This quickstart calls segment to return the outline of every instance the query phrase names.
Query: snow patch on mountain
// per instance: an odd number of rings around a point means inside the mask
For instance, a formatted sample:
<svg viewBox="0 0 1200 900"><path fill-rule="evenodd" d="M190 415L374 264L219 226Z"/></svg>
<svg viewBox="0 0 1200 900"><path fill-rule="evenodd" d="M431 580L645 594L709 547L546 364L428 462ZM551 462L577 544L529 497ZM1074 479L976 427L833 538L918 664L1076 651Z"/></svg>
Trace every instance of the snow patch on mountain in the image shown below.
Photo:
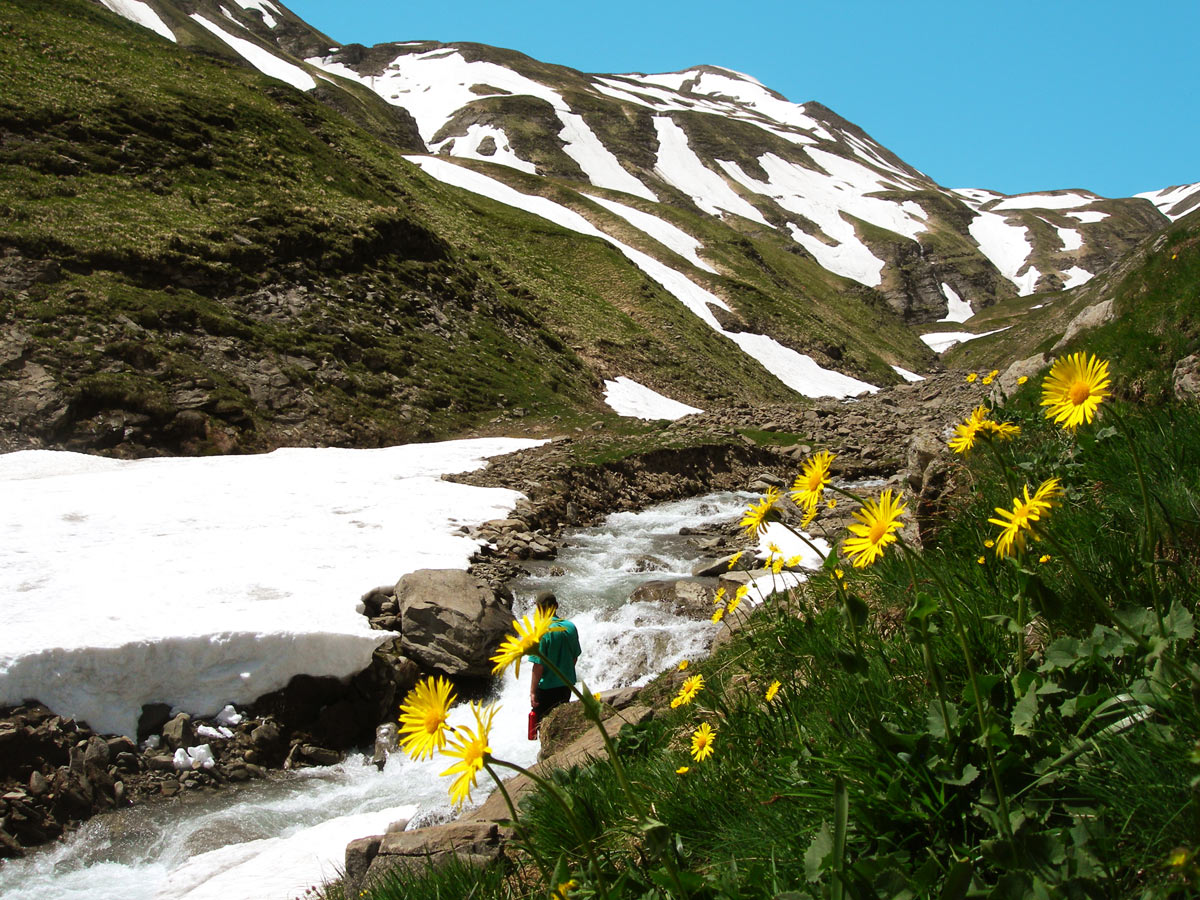
<svg viewBox="0 0 1200 900"><path fill-rule="evenodd" d="M194 13L189 17L225 43L257 69L268 76L285 82L302 91L308 91L316 88L316 83L312 76L302 68L271 53L257 43L231 35L219 26L198 13Z"/></svg>
<svg viewBox="0 0 1200 900"><path fill-rule="evenodd" d="M252 9L258 11L261 15L264 23L270 28L274 29L278 24L274 16L281 14L278 8L268 0L234 0L242 9Z"/></svg>
<svg viewBox="0 0 1200 900"><path fill-rule="evenodd" d="M925 380L925 377L894 364L890 367L907 382L913 383Z"/></svg>
<svg viewBox="0 0 1200 900"><path fill-rule="evenodd" d="M1069 211L1064 214L1076 219L1082 224L1093 224L1108 218L1110 214L1106 212L1098 210L1079 210L1075 211Z"/></svg>
<svg viewBox="0 0 1200 900"><path fill-rule="evenodd" d="M942 353L959 343L981 338L1004 331L1013 326L1006 327L982 333L954 332L940 332L921 335L921 340L936 353Z"/></svg>
<svg viewBox="0 0 1200 900"><path fill-rule="evenodd" d="M439 158L415 156L407 158L435 178L523 210L585 235L597 237L609 242L711 328L736 344L790 389L809 397L845 397L879 390L876 386L822 367L809 357L784 346L768 336L739 332L725 332L710 311L712 306L728 310L728 305L714 294L652 257L609 236L579 214L545 198L522 193L503 183L475 171Z"/></svg>
<svg viewBox="0 0 1200 900"><path fill-rule="evenodd" d="M716 270L698 255L698 250L702 248L702 243L683 230L656 216L622 204L593 195L584 195L589 199L621 217L638 229L676 253L688 260L701 269L715 274Z"/></svg>
<svg viewBox="0 0 1200 900"><path fill-rule="evenodd" d="M1076 287L1086 283L1094 277L1094 274L1078 266L1074 266L1062 273L1065 288L1068 289Z"/></svg>
<svg viewBox="0 0 1200 900"><path fill-rule="evenodd" d="M978 244L982 253L993 263L1003 276L1017 286L1019 295L1024 296L1034 292L1034 286L1040 274L1031 266L1027 268L1027 262L1033 249L1026 226L1011 223L1003 216L989 212L979 212L969 225L968 231Z"/></svg>
<svg viewBox="0 0 1200 900"><path fill-rule="evenodd" d="M1078 230L1055 226L1059 237L1063 244L1062 251L1073 251L1083 248L1083 235Z"/></svg>
<svg viewBox="0 0 1200 900"><path fill-rule="evenodd" d="M944 322L961 323L966 321L974 315L973 310L969 303L963 300L949 284L942 282L940 286L944 297L947 299L947 315L937 321Z"/></svg>
<svg viewBox="0 0 1200 900"><path fill-rule="evenodd" d="M1105 199L1093 193L1064 192L1062 193L1037 193L1009 196L990 208L994 210L1011 210L1034 209L1062 210L1075 209Z"/></svg>
<svg viewBox="0 0 1200 900"><path fill-rule="evenodd" d="M952 189L951 193L957 195L969 205L977 208L992 201L1004 197L1005 195L992 191L983 189L963 188L958 189Z"/></svg>
<svg viewBox="0 0 1200 900"><path fill-rule="evenodd" d="M24 451L0 456L0 609L0 708L37 698L60 714L86 719L96 731L134 735L142 704L161 701L199 715L213 715L227 703L242 704L284 686L296 673L349 677L364 668L388 632L373 631L356 607L361 591L420 568L464 568L478 544L458 533L458 527L507 515L521 494L508 490L477 488L441 480L441 474L480 468L487 457L538 445L541 441L494 439L411 445L376 450L288 449L252 456L118 460L57 451Z"/></svg>
<svg viewBox="0 0 1200 900"><path fill-rule="evenodd" d="M723 211L739 215L765 225L770 225L759 211L734 191L719 174L705 166L689 145L686 133L672 118L657 115L653 120L659 142L655 174L691 198L700 210L719 217Z"/></svg>
<svg viewBox="0 0 1200 900"><path fill-rule="evenodd" d="M625 376L620 376L616 380L605 380L605 401L618 415L649 420L657 420L661 419L674 420L702 411L656 392Z"/></svg>
<svg viewBox="0 0 1200 900"><path fill-rule="evenodd" d="M652 201L658 201L657 196L639 180L624 169L615 155L605 146L580 115L567 110L564 103L564 108L557 109L557 114L564 127L557 137L565 142L564 152L577 163L594 186L628 193Z"/></svg>
<svg viewBox="0 0 1200 900"><path fill-rule="evenodd" d="M173 42L177 43L177 39L172 31L153 8L141 0L101 0L101 3L111 11L131 21L148 29Z"/></svg>
<svg viewBox="0 0 1200 900"><path fill-rule="evenodd" d="M783 159L773 154L764 154L758 161L768 176L766 183L751 177L734 162L717 161L730 177L750 190L772 199L782 208L803 216L815 223L832 243L807 233L793 223L788 223L793 238L812 254L824 268L874 288L882 282L883 260L876 257L858 235L847 214L911 238L926 230L925 212L912 200L901 203L868 196L883 189L878 173L858 163L816 148L807 148L804 152L825 171L817 171Z"/></svg>
<svg viewBox="0 0 1200 900"><path fill-rule="evenodd" d="M1193 211L1200 208L1200 182L1189 184L1169 187L1161 190L1138 193L1136 197L1148 199L1166 216L1173 222Z"/></svg>
<svg viewBox="0 0 1200 900"><path fill-rule="evenodd" d="M477 123L468 127L467 134L447 139L429 148L435 152L450 145L449 152L452 156L491 162L507 166L529 174L536 174L536 168L534 164L520 158L512 148L505 132L499 127ZM494 144L494 152L490 155L481 152L479 148L481 143L490 137Z"/></svg>

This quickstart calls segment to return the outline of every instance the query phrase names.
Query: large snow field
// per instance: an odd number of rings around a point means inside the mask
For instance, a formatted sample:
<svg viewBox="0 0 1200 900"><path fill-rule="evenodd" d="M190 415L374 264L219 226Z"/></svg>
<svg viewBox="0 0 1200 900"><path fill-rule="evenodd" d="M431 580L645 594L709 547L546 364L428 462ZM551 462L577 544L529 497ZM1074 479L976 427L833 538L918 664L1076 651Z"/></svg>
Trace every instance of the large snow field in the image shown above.
<svg viewBox="0 0 1200 900"><path fill-rule="evenodd" d="M710 215L719 216L724 212L736 214L764 225L770 225L757 209L733 190L720 175L706 166L690 147L686 133L672 118L657 115L653 120L659 142L655 174L690 197L699 208Z"/></svg>
<svg viewBox="0 0 1200 900"><path fill-rule="evenodd" d="M0 456L0 595L0 707L36 698L60 714L82 718L98 731L134 735L142 704L161 701L196 714L214 714L226 703L244 703L283 686L296 673L345 677L363 669L386 633L371 630L357 608L363 592L420 568L465 568L478 543L457 532L459 527L506 516L520 495L514 491L478 488L440 480L441 474L479 469L488 458L542 442L492 438L367 450L289 449L256 456L117 460L56 451L24 451Z"/></svg>
<svg viewBox="0 0 1200 900"><path fill-rule="evenodd" d="M151 30L170 41L178 43L172 31L153 8L143 0L101 0L101 3L111 11L133 22Z"/></svg>
<svg viewBox="0 0 1200 900"><path fill-rule="evenodd" d="M1174 186L1159 190L1139 193L1134 196L1149 199L1166 216L1173 222L1200 207L1200 182L1190 184Z"/></svg>
<svg viewBox="0 0 1200 900"><path fill-rule="evenodd" d="M600 205L624 219L632 225L703 270L715 274L716 270L697 254L703 246L701 242L676 226L656 216L611 200L592 195L584 195L590 200Z"/></svg>
<svg viewBox="0 0 1200 900"><path fill-rule="evenodd" d="M302 68L279 57L267 50L258 43L231 35L219 26L198 13L193 13L190 17L229 46L261 72L271 77L285 82L302 91L308 91L316 88L316 83L312 76Z"/></svg>

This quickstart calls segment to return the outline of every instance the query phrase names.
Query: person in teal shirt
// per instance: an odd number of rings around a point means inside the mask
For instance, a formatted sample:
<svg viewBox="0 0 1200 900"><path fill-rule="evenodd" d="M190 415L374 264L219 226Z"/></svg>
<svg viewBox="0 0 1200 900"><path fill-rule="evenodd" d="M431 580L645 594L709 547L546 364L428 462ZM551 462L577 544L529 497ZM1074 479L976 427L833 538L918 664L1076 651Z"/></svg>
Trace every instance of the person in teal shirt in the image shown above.
<svg viewBox="0 0 1200 900"><path fill-rule="evenodd" d="M572 687L577 680L575 664L581 653L577 629L573 623L557 615L558 603L555 595L549 591L542 591L536 598L537 609L554 615L553 626L559 630L550 631L542 637L534 653L527 655L532 664L531 703L534 714L534 728L554 708L570 700Z"/></svg>

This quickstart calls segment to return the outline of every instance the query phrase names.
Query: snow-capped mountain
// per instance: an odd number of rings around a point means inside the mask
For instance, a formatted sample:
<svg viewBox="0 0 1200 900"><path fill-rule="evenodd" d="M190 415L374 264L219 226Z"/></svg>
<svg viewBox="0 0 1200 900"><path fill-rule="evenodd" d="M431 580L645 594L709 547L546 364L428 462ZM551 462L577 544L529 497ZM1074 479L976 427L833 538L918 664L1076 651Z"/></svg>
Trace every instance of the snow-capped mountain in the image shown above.
<svg viewBox="0 0 1200 900"><path fill-rule="evenodd" d="M82 447L97 439L183 449L275 446L292 441L389 441L451 433L508 407L615 408L604 392L633 383L671 409L703 409L735 400L852 395L937 365L919 333L928 322L963 322L999 301L1082 285L1190 207L1191 187L1114 200L1075 189L1009 197L988 190L946 188L819 103L795 104L750 76L709 64L674 73L587 74L492 46L419 42L340 46L273 0L60 0L38 20L31 0L14 0L14 27L74 51L20 62L31 73L10 103L12 139L0 151L9 179L0 245L16 248L19 291L48 277L48 308L88 346L121 348L117 355L67 353L36 325L37 307L17 318L23 330L0 345L20 366L0 369L0 394L10 398L0 428ZM154 352L128 350L148 325L157 339ZM104 88L82 96L69 88L82 79ZM51 95L64 98L69 112L44 107ZM116 292L98 273L134 286Z"/></svg>
<svg viewBox="0 0 1200 900"><path fill-rule="evenodd" d="M742 229L772 228L786 235L828 271L882 292L894 308L915 322L944 319L953 303L977 310L1007 296L1074 287L1085 282L1164 221L1138 199L1110 199L1078 190L1008 197L985 190L947 190L819 103L794 104L750 76L711 65L664 74L589 75L491 47L408 42L367 47L334 45L300 64L277 53L296 42L275 33L291 14L272 0L240 0L237 11L221 6L221 20L197 11L190 16L254 66L303 90L312 90L321 73L358 82L413 116L429 152L624 193L650 204L685 204ZM103 0L160 32L166 24L141 0ZM1164 211L1185 207L1179 195L1193 188L1142 195Z"/></svg>

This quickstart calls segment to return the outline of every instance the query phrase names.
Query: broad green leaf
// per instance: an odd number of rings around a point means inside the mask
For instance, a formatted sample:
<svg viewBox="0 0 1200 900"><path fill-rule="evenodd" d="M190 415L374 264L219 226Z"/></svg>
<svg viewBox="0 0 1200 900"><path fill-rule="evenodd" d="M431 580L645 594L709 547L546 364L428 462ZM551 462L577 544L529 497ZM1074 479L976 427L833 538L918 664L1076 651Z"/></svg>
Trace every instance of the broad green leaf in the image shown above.
<svg viewBox="0 0 1200 900"><path fill-rule="evenodd" d="M816 882L820 877L822 872L827 868L833 852L833 836L828 822L823 822L804 855L806 877L809 882Z"/></svg>
<svg viewBox="0 0 1200 900"><path fill-rule="evenodd" d="M1033 724L1038 710L1038 695L1036 691L1029 690L1022 696L1013 709L1011 720L1014 734L1027 736L1032 733Z"/></svg>

